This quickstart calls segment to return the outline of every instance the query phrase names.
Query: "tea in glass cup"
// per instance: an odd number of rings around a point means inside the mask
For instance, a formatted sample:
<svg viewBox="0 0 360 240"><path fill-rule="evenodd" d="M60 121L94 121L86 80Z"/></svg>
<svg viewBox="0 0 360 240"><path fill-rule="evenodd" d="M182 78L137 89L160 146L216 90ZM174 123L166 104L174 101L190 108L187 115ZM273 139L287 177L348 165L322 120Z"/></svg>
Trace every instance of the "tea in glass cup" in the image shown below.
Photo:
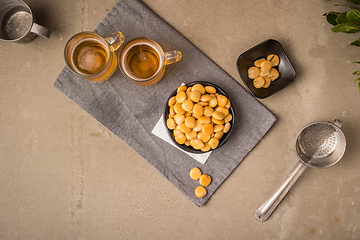
<svg viewBox="0 0 360 240"><path fill-rule="evenodd" d="M141 78L148 78L154 75L156 71L158 68L160 61L158 54L150 47L146 45L136 45L130 50L129 51L127 62L132 72L137 76Z"/></svg>
<svg viewBox="0 0 360 240"><path fill-rule="evenodd" d="M115 32L105 39L101 36L93 32L80 32L71 38L66 45L64 55L65 53L65 60L69 68L76 74L88 80L99 83L109 79L114 73L117 67L117 60L115 52L121 45L124 41L124 37L121 32Z"/></svg>
<svg viewBox="0 0 360 240"><path fill-rule="evenodd" d="M179 61L181 59L182 55L180 51L174 51L164 52L160 45L153 40L148 38L136 38L127 43L127 44L122 51L119 58L119 62L120 68L124 74L126 76L133 82L138 85L147 86L155 84L160 81L164 74L166 65Z"/></svg>

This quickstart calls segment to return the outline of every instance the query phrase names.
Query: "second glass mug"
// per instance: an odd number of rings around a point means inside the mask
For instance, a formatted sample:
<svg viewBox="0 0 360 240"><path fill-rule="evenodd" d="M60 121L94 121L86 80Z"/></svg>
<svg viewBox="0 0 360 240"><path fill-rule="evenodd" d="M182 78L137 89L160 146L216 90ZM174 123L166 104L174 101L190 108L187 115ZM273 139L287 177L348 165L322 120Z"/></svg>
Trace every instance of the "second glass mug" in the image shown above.
<svg viewBox="0 0 360 240"><path fill-rule="evenodd" d="M178 61L182 58L182 53L179 51L171 51L165 52L160 45L153 40L148 38L135 38L128 42L124 47L119 57L119 66L124 75L130 79L134 83L138 85L144 86L148 86L153 85L160 81L163 76L165 71L165 67L170 64L174 63Z"/></svg>
<svg viewBox="0 0 360 240"><path fill-rule="evenodd" d="M75 35L67 42L64 53L66 63L73 72L79 76L90 81L100 83L108 79L113 75L117 68L117 58L115 52L121 45L124 41L124 35L120 32L113 32L108 38L104 38L98 34L90 31L84 31Z"/></svg>

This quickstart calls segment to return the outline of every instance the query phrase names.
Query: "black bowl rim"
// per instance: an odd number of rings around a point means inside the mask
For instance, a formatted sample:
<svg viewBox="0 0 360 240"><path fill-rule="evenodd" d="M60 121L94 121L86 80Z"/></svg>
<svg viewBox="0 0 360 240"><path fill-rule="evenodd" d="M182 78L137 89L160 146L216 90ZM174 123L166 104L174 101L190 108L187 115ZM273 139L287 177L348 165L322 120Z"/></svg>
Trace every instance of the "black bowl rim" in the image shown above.
<svg viewBox="0 0 360 240"><path fill-rule="evenodd" d="M229 132L225 133L221 140L220 138L219 144L216 148L205 152L198 150L195 149L190 146L185 146L187 145L177 143L174 138L173 134L171 130L167 128L167 117L169 109L168 102L171 97L176 95L177 91L177 87L169 96L165 104L165 111L163 117L164 122L166 130L171 140L176 146L185 151L188 152L196 154L201 154L208 153L210 152L218 149L226 143L231 135L232 131L233 132L235 120L235 111L233 105L233 103L226 92L221 88L217 85L213 83L205 81L194 81L189 83L185 83L185 87L186 85L188 87L199 83L205 86L212 86L216 88L221 94L225 96L230 100L231 104L230 109L229 107L230 112L233 116L231 122L230 120L231 126Z"/></svg>
<svg viewBox="0 0 360 240"><path fill-rule="evenodd" d="M264 99L284 89L290 85L295 81L297 74L297 73L294 67L286 53L282 45L279 41L272 39L268 39L256 45L239 55L238 59L236 64L238 72L247 90L255 97L260 99ZM251 51L261 45L272 41L278 43L285 56L286 59L289 63L294 72L294 80L293 78L290 82L280 89L276 91L275 91L268 95L263 97L259 96L258 96L252 91L251 90L240 72L239 65L240 58L245 54L250 51Z"/></svg>

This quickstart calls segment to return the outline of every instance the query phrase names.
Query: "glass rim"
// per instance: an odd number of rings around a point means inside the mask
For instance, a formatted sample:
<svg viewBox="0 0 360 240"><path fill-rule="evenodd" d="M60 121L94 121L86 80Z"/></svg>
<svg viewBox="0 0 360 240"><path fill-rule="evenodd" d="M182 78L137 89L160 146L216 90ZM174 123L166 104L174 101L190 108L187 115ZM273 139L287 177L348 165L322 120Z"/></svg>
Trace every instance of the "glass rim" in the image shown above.
<svg viewBox="0 0 360 240"><path fill-rule="evenodd" d="M111 57L112 56L110 56L112 52L110 48L109 43L100 35L94 32L90 31L81 31L83 32L79 32L72 36L67 42L64 49L64 56L66 64L72 72L82 77L94 77L98 74L103 71L110 61ZM69 48L70 43L77 37L84 34L86 34L93 35L99 39L106 47L105 49L107 52L107 56L106 61L103 67L97 72L92 74L80 73L79 72L81 72L80 70L76 71L68 64L68 59L67 54L66 54ZM80 44L76 44L74 48L75 49ZM71 54L71 59L73 56L73 54Z"/></svg>

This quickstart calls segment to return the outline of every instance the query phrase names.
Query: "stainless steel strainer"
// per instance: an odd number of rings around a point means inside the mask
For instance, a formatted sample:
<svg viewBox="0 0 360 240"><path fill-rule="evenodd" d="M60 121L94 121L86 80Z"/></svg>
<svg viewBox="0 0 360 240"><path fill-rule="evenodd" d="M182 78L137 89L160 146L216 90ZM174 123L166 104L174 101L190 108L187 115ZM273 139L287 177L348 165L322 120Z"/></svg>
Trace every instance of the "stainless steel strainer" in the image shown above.
<svg viewBox="0 0 360 240"><path fill-rule="evenodd" d="M277 188L274 194L259 207L255 214L256 219L260 221L266 221L302 173L307 167L322 168L330 167L339 161L345 152L346 144L346 140L344 135L340 128L342 124L341 120L335 119L334 123L324 122L314 122L304 127L297 136L295 146L299 159L296 165Z"/></svg>

